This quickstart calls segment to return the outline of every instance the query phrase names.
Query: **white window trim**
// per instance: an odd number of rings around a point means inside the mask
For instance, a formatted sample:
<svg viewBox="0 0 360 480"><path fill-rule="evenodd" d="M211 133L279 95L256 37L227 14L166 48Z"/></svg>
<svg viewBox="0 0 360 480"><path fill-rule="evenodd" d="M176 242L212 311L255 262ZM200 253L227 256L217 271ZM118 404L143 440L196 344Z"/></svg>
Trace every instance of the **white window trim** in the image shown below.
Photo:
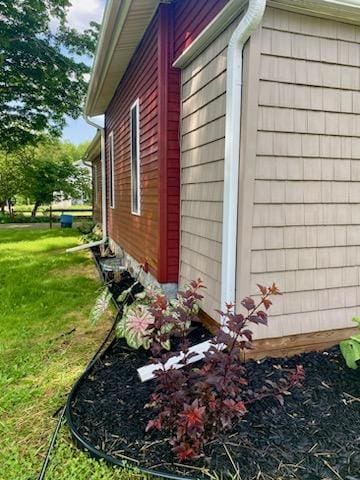
<svg viewBox="0 0 360 480"><path fill-rule="evenodd" d="M140 177L141 173L140 162L140 103L138 98L130 107L130 156L131 178L131 212L133 215L140 216L141 214L141 202ZM136 210L134 209L133 200L133 169L132 146L132 112L135 107L137 114L136 113L137 149L137 160L136 164L137 174L137 180L138 202L138 209Z"/></svg>
<svg viewBox="0 0 360 480"><path fill-rule="evenodd" d="M114 137L113 132L112 130L109 134L108 138L109 144L109 167L111 174L110 198L110 208L114 209L115 207L115 181L114 154Z"/></svg>

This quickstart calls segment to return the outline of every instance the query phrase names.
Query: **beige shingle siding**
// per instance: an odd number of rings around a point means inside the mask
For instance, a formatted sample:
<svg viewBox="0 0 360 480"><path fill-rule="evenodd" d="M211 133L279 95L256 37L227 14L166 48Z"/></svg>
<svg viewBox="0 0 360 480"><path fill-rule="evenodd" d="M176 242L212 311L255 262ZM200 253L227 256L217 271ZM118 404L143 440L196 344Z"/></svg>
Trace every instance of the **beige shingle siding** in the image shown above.
<svg viewBox="0 0 360 480"><path fill-rule="evenodd" d="M181 148L181 238L180 283L183 284L194 278L202 277L207 288L202 306L209 315L215 316L215 310L220 307L221 256L224 161L225 106L227 43L235 26L230 26L201 54L182 71L182 118L181 131L182 135Z"/></svg>
<svg viewBox="0 0 360 480"><path fill-rule="evenodd" d="M276 281L286 294L280 299L276 299L271 329L260 329L260 336L278 336L341 328L351 326L351 316L360 313L359 267L360 263L360 35L360 27L269 8L265 14L262 31L256 166L254 196L251 263L251 292L256 293L255 284Z"/></svg>

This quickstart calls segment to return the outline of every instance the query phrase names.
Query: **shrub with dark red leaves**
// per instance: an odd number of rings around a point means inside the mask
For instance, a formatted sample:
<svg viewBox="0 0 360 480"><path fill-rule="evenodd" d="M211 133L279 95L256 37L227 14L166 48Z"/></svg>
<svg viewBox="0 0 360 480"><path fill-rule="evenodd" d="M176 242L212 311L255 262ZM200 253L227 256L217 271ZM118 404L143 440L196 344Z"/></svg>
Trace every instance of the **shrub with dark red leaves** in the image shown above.
<svg viewBox="0 0 360 480"><path fill-rule="evenodd" d="M155 410L157 416L147 424L147 430L156 429L170 434L173 450L178 460L183 461L201 455L204 444L212 439L221 432L228 430L245 415L250 404L260 399L272 396L283 406L285 394L289 394L289 389L301 384L304 375L302 367L286 372L286 376L275 382L265 380L263 386L257 391L250 389L246 377L246 366L241 360L241 354L244 350L253 348L253 334L249 327L250 323L267 325L268 311L272 303L269 296L281 294L274 283L270 288L259 285L260 299L257 305L251 297L245 298L241 303L245 313L236 313L233 305L228 305L225 312L219 312L223 326L212 340L210 349L205 353L203 361L195 367L188 365L181 369L165 369L165 363L172 356L184 354L183 363L187 363L191 356L185 337L186 327L181 333L185 336L180 344L180 351L169 353L161 357L162 368L156 371L156 387L148 406Z"/></svg>

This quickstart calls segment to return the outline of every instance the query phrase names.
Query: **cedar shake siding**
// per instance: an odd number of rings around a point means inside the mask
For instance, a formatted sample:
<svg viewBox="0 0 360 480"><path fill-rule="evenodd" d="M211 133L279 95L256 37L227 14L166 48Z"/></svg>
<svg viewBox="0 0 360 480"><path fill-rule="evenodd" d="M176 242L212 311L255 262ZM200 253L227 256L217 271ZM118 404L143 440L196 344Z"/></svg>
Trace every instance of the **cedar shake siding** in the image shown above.
<svg viewBox="0 0 360 480"><path fill-rule="evenodd" d="M182 105L181 140L181 227L180 284L188 283L191 279L200 277L207 286L201 308L212 317L220 306L223 199L225 118L227 45L238 19L182 71L182 86L181 101Z"/></svg>
<svg viewBox="0 0 360 480"><path fill-rule="evenodd" d="M242 121L240 163L238 232L236 303L249 293L256 295L256 283L269 284L275 281L285 294L274 301L270 328L258 327L257 338L277 337L352 327L351 317L360 314L360 94L360 27L267 7L261 28L253 34L244 51ZM214 317L214 309L219 308L220 296L225 115L226 48L233 26L222 34L182 71L181 168L181 231L180 282L184 283L193 277L201 276L208 287L203 304L205 312Z"/></svg>
<svg viewBox="0 0 360 480"><path fill-rule="evenodd" d="M101 224L102 220L102 190L101 161L101 157L99 156L92 161L92 179L93 185L92 183L93 199L93 218L95 223Z"/></svg>
<svg viewBox="0 0 360 480"><path fill-rule="evenodd" d="M257 139L251 254L251 286L253 294L255 284L276 281L284 292L284 296L276 299L271 329L261 331L261 335L283 336L352 326L351 317L360 313L359 265L360 259L360 27L269 8L264 16L260 47L260 79L258 92Z"/></svg>
<svg viewBox="0 0 360 480"><path fill-rule="evenodd" d="M108 193L109 189L109 134L113 131L114 145L114 164L115 208L108 208L108 220L109 236L138 262L148 261L151 273L160 283L177 282L178 269L179 177L178 119L179 114L178 75L171 67L172 51L169 46L173 32L169 21L171 5L160 5L157 13L148 28L105 114ZM130 107L139 98L140 148L140 215L131 214L130 117Z"/></svg>

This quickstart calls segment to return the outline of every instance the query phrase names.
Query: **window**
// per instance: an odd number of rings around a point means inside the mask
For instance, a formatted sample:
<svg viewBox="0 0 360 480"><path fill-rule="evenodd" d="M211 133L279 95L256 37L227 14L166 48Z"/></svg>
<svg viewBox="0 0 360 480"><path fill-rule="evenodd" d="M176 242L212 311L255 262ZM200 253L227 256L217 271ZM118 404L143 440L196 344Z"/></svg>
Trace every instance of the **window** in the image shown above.
<svg viewBox="0 0 360 480"><path fill-rule="evenodd" d="M136 215L140 215L140 152L139 129L139 99L137 99L130 109L130 137L131 159L131 212Z"/></svg>
<svg viewBox="0 0 360 480"><path fill-rule="evenodd" d="M111 208L115 208L115 192L114 171L114 144L113 133L112 131L109 135L108 139L109 145L108 143L109 153L109 186L110 206Z"/></svg>

